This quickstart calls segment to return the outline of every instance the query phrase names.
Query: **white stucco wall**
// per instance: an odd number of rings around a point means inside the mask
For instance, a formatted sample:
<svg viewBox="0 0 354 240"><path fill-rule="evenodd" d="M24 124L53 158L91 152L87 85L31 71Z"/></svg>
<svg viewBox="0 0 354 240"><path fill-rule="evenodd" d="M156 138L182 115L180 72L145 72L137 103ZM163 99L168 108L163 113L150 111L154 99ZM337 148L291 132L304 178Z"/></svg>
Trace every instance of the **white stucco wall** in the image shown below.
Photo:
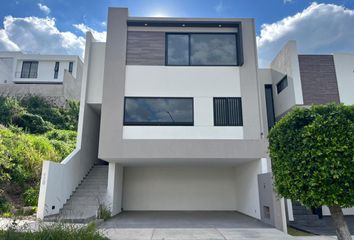
<svg viewBox="0 0 354 240"><path fill-rule="evenodd" d="M123 206L124 210L235 210L236 202L236 197L234 175L234 168L230 167L127 167L124 169Z"/></svg>
<svg viewBox="0 0 354 240"><path fill-rule="evenodd" d="M262 172L262 165L261 160L256 160L235 166L178 166L124 167L123 198L123 210L213 210L238 211L247 215L260 219L259 199L257 174Z"/></svg>
<svg viewBox="0 0 354 240"><path fill-rule="evenodd" d="M107 200L106 205L110 210L112 215L115 215L121 212L122 204L123 179L123 167L120 165L116 163L109 163L108 181L107 192Z"/></svg>
<svg viewBox="0 0 354 240"><path fill-rule="evenodd" d="M158 97L194 97L194 126L189 126L185 127L181 126L177 127L161 126L124 126L123 131L123 138L128 139L243 139L243 127L214 127L213 110L213 97L241 97L239 68L231 67L177 67L155 66L126 66L126 79L125 96L147 97L151 96Z"/></svg>
<svg viewBox="0 0 354 240"><path fill-rule="evenodd" d="M257 175L262 173L262 160L256 160L254 161L248 162L238 166L235 169L235 181L237 201L236 204L236 210L245 214L251 216L255 218L260 219L260 206L259 201L258 180Z"/></svg>
<svg viewBox="0 0 354 240"><path fill-rule="evenodd" d="M286 112L296 105L303 105L303 100L302 87L301 82L299 65L297 49L295 41L289 41L283 48L272 62L271 67L273 87L273 92L274 104L275 116L278 117ZM288 82L288 86L282 91L278 94L276 90L276 84L287 74Z"/></svg>
<svg viewBox="0 0 354 240"><path fill-rule="evenodd" d="M337 78L338 87L340 100L343 103L348 105L350 104L354 104L354 93L353 95L354 87L354 53L339 53L333 55L334 59L335 66Z"/></svg>
<svg viewBox="0 0 354 240"><path fill-rule="evenodd" d="M105 43L97 42L93 42L91 48L91 53L92 55L89 69L88 78L89 86L87 99L88 103L97 103L101 104L102 102L103 84L104 70L105 54Z"/></svg>
<svg viewBox="0 0 354 240"><path fill-rule="evenodd" d="M5 83L11 82L13 78L12 74L13 72L13 62L14 62L13 58L7 57L0 57L0 84Z"/></svg>

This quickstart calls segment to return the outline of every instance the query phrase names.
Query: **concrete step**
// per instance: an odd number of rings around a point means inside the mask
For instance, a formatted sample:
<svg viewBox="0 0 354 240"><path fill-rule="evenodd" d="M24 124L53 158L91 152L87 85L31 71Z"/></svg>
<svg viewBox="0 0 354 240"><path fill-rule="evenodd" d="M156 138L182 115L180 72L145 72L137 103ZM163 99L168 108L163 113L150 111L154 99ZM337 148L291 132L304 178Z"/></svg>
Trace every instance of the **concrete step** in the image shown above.
<svg viewBox="0 0 354 240"><path fill-rule="evenodd" d="M79 185L78 189L85 189L90 190L103 189L107 188L107 184L99 183L81 183L83 184Z"/></svg>
<svg viewBox="0 0 354 240"><path fill-rule="evenodd" d="M68 222L81 223L85 223L93 220L96 219L97 213L95 212L87 212L69 211L64 211L62 212L61 212L59 217L56 219L60 219L63 222Z"/></svg>
<svg viewBox="0 0 354 240"><path fill-rule="evenodd" d="M97 199L103 199L105 197L106 193L107 192L103 190L97 191L98 190L94 191L88 191L80 190L80 192L77 192L74 196L73 194L72 198L81 197L95 197Z"/></svg>
<svg viewBox="0 0 354 240"><path fill-rule="evenodd" d="M62 210L62 212L66 211L67 213L68 211L75 212L80 212L84 213L91 212L97 212L99 208L99 204L95 205L77 204L79 205L66 205Z"/></svg>
<svg viewBox="0 0 354 240"><path fill-rule="evenodd" d="M84 204L82 203L87 204L98 204L103 202L105 200L102 198L95 198L91 196L85 196L81 197L76 197L72 199L71 199L65 203L65 205L70 204L77 204L75 203ZM87 199L88 198L90 199Z"/></svg>
<svg viewBox="0 0 354 240"><path fill-rule="evenodd" d="M102 202L105 198L105 196L97 195L73 195L67 202L67 203L78 202L83 203L90 202Z"/></svg>
<svg viewBox="0 0 354 240"><path fill-rule="evenodd" d="M99 203L94 203L95 202L91 203L87 203L83 204L79 203L73 203L65 204L63 208L61 209L63 210L67 210L84 209L90 209L92 208L97 209L101 206L100 205Z"/></svg>

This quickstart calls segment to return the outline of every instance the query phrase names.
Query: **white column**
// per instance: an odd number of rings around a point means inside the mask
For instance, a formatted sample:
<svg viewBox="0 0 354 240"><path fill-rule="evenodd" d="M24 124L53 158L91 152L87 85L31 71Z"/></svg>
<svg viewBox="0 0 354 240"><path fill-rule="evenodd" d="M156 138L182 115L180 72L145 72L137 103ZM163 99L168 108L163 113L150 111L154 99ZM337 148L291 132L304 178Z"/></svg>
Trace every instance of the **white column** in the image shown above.
<svg viewBox="0 0 354 240"><path fill-rule="evenodd" d="M121 212L122 204L122 199L123 177L123 167L120 165L116 163L109 163L108 179L107 194L107 201L106 206L110 209L111 213L112 217L113 216Z"/></svg>

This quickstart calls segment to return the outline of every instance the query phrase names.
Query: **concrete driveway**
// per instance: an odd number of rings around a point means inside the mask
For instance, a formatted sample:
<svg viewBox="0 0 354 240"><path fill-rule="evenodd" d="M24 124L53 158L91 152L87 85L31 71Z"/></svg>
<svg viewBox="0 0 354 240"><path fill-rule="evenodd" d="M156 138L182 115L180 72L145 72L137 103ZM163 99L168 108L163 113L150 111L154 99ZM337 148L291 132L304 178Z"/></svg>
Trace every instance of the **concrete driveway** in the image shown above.
<svg viewBox="0 0 354 240"><path fill-rule="evenodd" d="M235 240L260 239L287 240L296 239L281 232L255 219L236 212L152 212L142 212L124 212L109 220L100 225L100 230L108 237L113 240L205 240Z"/></svg>

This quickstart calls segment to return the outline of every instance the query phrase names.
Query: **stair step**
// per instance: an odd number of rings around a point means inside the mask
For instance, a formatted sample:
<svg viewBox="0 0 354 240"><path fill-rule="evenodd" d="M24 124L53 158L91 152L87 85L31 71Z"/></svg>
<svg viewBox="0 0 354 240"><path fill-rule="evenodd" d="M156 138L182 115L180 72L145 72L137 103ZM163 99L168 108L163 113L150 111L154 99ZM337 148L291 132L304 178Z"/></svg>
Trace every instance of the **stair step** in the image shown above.
<svg viewBox="0 0 354 240"><path fill-rule="evenodd" d="M105 196L103 195L95 195L85 194L81 194L79 195L75 195L70 198L68 202L78 201L78 202L95 201L99 201L105 199Z"/></svg>
<svg viewBox="0 0 354 240"><path fill-rule="evenodd" d="M82 219L82 220L94 217L96 218L97 212L96 210L92 211L85 211L87 212L82 211L64 210L60 212L60 216L57 218L68 219L66 220L73 219Z"/></svg>
<svg viewBox="0 0 354 240"><path fill-rule="evenodd" d="M63 208L62 211L66 211L79 212L84 212L82 213L91 212L97 212L99 208L99 205L90 205L82 204L80 205L68 205Z"/></svg>
<svg viewBox="0 0 354 240"><path fill-rule="evenodd" d="M69 201L65 203L64 207L68 205L98 205L103 203L105 201L102 199L103 200L99 199L92 199L94 198L82 200L83 199L86 197L79 198L76 198Z"/></svg>

